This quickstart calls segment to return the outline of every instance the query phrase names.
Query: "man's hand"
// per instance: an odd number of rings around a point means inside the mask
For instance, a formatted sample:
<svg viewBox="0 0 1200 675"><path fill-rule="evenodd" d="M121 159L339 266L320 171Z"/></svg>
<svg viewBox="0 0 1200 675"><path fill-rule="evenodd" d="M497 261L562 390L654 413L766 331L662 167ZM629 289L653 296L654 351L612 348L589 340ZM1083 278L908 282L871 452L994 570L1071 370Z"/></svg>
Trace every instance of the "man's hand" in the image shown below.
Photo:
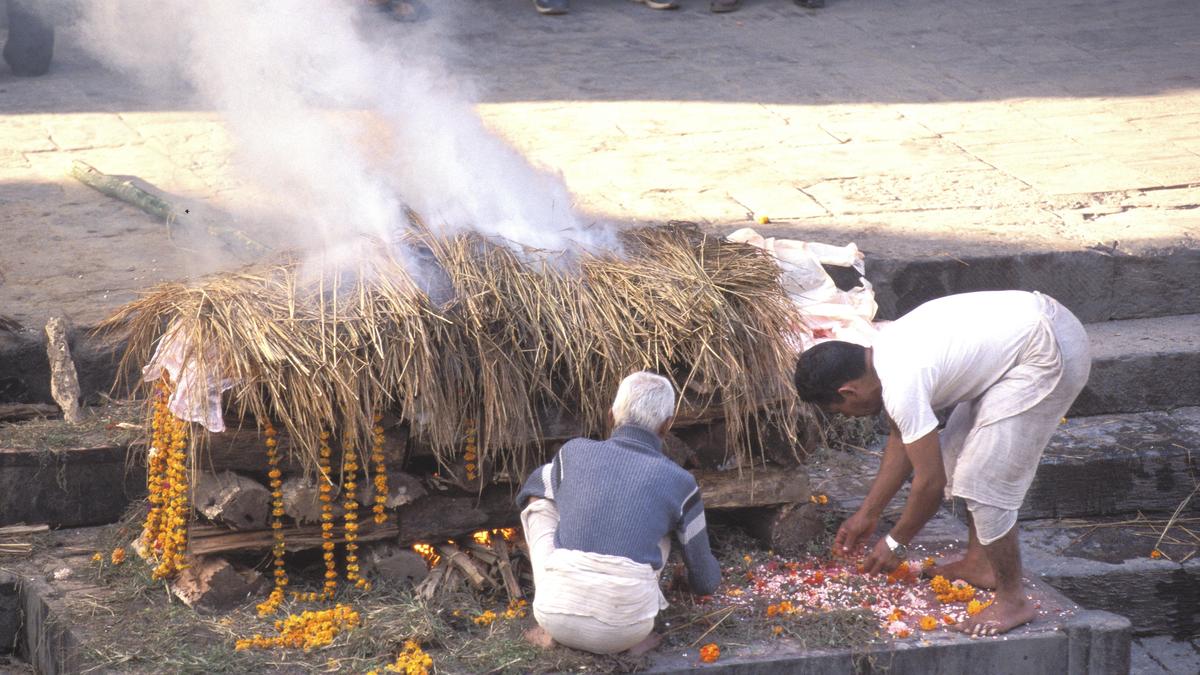
<svg viewBox="0 0 1200 675"><path fill-rule="evenodd" d="M882 573L889 572L899 566L901 559L892 552L885 539L881 538L875 545L870 553L864 561L863 571L867 573Z"/></svg>
<svg viewBox="0 0 1200 675"><path fill-rule="evenodd" d="M870 517L860 509L843 522L836 534L832 553L836 556L845 556L855 552L865 538L877 528L877 520Z"/></svg>

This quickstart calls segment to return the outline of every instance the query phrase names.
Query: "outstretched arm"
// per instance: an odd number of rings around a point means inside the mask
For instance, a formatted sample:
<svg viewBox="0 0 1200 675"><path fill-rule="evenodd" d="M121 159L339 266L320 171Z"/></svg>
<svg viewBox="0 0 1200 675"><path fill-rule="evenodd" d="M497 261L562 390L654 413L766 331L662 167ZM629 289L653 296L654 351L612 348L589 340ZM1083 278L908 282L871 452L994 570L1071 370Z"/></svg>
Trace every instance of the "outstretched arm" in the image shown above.
<svg viewBox="0 0 1200 675"><path fill-rule="evenodd" d="M845 521L836 534L833 553L837 555L846 555L856 550L866 537L870 536L876 528L880 515L904 482L913 471L913 467L901 438L901 434L897 427L889 420L891 430L884 449L880 467L868 493L858 511Z"/></svg>
<svg viewBox="0 0 1200 675"><path fill-rule="evenodd" d="M908 544L937 511L943 498L946 481L938 434L935 429L904 448L913 469L913 479L910 493L901 517L889 534L900 544ZM882 538L865 562L864 569L868 572L877 572L891 569L900 562Z"/></svg>
<svg viewBox="0 0 1200 675"><path fill-rule="evenodd" d="M697 487L682 505L682 515L676 530L676 534L683 548L683 558L687 568L689 585L693 593L700 595L711 595L720 584L721 574L720 565L711 552L702 500Z"/></svg>

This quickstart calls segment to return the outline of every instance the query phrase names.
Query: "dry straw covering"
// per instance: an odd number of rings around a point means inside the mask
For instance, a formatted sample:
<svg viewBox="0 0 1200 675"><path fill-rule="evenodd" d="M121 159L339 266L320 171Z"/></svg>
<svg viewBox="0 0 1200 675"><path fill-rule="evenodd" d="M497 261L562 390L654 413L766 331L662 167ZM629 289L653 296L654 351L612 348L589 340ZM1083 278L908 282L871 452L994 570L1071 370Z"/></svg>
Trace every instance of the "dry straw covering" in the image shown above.
<svg viewBox="0 0 1200 675"><path fill-rule="evenodd" d="M790 381L795 351L787 336L801 324L795 308L782 289L777 262L758 248L713 237L686 223L625 231L620 253L547 254L469 233L435 236L415 218L416 229L397 242L365 242L338 261L293 257L238 273L218 275L192 283L163 283L119 310L104 326L128 337L125 366L145 365L161 339L172 333L186 338L187 355L204 377L233 380L226 407L244 419L271 420L295 439L291 449L306 466L315 467L321 430L369 449L374 411L383 410L409 425L412 438L429 445L443 464L453 463L469 420L477 420L479 465L517 477L543 458L540 442L547 411L576 421L580 434L604 434L608 409L621 377L644 368L669 376L684 394L681 415L718 411L726 422L729 453L742 467L752 464L752 440L769 425L793 439L799 410Z"/></svg>

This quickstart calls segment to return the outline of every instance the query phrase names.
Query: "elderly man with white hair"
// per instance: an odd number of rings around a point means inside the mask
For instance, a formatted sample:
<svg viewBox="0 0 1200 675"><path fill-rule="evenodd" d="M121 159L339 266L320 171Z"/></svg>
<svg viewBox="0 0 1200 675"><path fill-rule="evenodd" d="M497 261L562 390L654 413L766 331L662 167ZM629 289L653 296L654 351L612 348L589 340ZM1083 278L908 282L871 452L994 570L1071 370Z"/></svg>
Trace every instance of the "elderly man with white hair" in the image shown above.
<svg viewBox="0 0 1200 675"><path fill-rule="evenodd" d="M670 535L674 533L681 545L691 591L701 596L713 593L720 582L720 567L710 550L702 500L694 477L662 454L662 443L674 420L675 390L666 377L639 371L622 380L611 410L613 432L606 441L577 438L565 443L553 459L529 476L517 498L532 564L535 589L533 612L539 626L530 639L547 644L546 636L566 646L602 654L647 650L659 642L652 629L657 613L667 605L659 586L659 577L670 553Z"/></svg>

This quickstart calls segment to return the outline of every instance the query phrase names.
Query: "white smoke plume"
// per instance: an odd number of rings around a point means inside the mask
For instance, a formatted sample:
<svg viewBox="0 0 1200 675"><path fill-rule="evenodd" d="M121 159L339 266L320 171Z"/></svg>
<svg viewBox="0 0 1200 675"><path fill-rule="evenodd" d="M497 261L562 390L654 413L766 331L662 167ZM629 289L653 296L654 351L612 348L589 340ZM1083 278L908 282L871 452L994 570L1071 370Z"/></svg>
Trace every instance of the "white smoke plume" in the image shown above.
<svg viewBox="0 0 1200 675"><path fill-rule="evenodd" d="M570 194L559 176L537 168L485 127L472 108L464 82L448 73L423 49L405 48L405 34L390 33L387 41L367 37L362 24L387 18L363 15L369 10L366 0L82 0L85 43L103 61L140 79L152 95L177 96L181 89L195 97L194 103L222 114L234 141L236 166L263 194L278 196L286 221L335 245L361 233L389 239L408 225L402 207L411 206L433 226L451 231L472 229L532 247L560 250L615 247L608 228L592 229L573 207ZM436 21L450 21L448 3L433 3Z"/></svg>

